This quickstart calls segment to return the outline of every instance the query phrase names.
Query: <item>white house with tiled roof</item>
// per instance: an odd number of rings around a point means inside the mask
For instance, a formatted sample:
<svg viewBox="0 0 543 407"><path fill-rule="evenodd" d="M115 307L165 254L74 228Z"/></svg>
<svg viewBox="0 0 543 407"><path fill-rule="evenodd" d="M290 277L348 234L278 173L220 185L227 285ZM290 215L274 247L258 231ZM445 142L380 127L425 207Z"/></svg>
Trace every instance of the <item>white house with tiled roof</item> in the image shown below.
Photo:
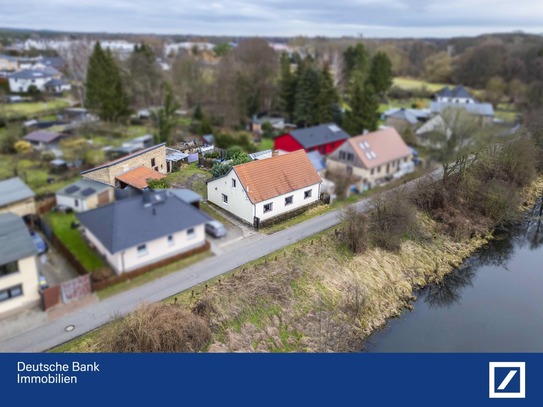
<svg viewBox="0 0 543 407"><path fill-rule="evenodd" d="M234 166L228 173L207 183L207 190L208 200L218 206L257 228L263 223L277 217L313 204L320 199L320 187L322 180L303 149L290 153Z"/></svg>
<svg viewBox="0 0 543 407"><path fill-rule="evenodd" d="M341 176L352 176L362 188L371 187L381 184L413 170L412 151L393 127L382 130L350 138L327 158L327 170Z"/></svg>

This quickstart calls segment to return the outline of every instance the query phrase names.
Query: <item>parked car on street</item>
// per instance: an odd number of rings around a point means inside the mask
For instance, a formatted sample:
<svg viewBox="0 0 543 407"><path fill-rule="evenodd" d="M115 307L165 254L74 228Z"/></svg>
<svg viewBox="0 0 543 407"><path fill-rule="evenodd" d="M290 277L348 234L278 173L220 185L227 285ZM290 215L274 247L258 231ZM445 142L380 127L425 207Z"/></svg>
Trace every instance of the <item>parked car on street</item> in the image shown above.
<svg viewBox="0 0 543 407"><path fill-rule="evenodd" d="M205 225L205 229L207 233L216 238L220 238L226 236L227 232L226 228L223 224L216 220L208 221Z"/></svg>
<svg viewBox="0 0 543 407"><path fill-rule="evenodd" d="M48 250L48 245L38 233L34 231L30 231L30 234L37 250L39 255L46 253Z"/></svg>

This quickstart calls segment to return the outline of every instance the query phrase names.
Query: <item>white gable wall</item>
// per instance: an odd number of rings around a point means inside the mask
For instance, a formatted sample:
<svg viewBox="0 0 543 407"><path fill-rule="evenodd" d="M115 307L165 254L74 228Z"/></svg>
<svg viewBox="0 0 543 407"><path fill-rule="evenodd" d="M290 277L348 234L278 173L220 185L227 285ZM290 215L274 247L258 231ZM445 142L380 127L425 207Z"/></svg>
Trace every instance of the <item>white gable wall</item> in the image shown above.
<svg viewBox="0 0 543 407"><path fill-rule="evenodd" d="M241 219L251 224L253 224L255 213L255 207L251 202L246 193L237 175L233 169L225 176L208 182L207 189L208 200L223 209L231 213ZM223 202L223 194L228 197L228 203ZM232 179L235 179L236 187L232 186Z"/></svg>

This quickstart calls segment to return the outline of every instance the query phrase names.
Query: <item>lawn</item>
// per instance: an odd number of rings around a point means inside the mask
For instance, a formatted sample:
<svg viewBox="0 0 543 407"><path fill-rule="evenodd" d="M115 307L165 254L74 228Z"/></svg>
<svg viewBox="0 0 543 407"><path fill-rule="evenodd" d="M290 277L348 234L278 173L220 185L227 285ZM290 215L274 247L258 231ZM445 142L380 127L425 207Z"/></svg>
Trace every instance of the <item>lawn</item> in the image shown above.
<svg viewBox="0 0 543 407"><path fill-rule="evenodd" d="M63 99L55 99L50 101L46 102L19 103L5 104L0 107L0 115L6 115L6 117L21 116L28 116L33 115L52 110L58 110L70 106L70 104L67 100Z"/></svg>
<svg viewBox="0 0 543 407"><path fill-rule="evenodd" d="M195 164L182 167L179 171L169 174L165 179L169 181L172 188L184 188L189 189L201 195L205 199L207 196L207 187L206 182L211 176L211 172L203 170L197 167Z"/></svg>
<svg viewBox="0 0 543 407"><path fill-rule="evenodd" d="M434 83L426 82L421 80L401 77L393 78L393 85L401 88L409 90L423 88L421 87L426 87L429 91L434 92L438 91L445 86L453 86L455 85L445 84Z"/></svg>
<svg viewBox="0 0 543 407"><path fill-rule="evenodd" d="M72 228L71 226L72 222L77 221L74 213L66 214L51 212L46 215L46 220L53 230L54 233L87 270L91 272L103 267L107 267L104 261L96 252L91 249L77 228Z"/></svg>
<svg viewBox="0 0 543 407"><path fill-rule="evenodd" d="M270 150L274 148L274 140L272 139L266 138L262 138L262 140L260 144L259 145L259 150L261 151Z"/></svg>

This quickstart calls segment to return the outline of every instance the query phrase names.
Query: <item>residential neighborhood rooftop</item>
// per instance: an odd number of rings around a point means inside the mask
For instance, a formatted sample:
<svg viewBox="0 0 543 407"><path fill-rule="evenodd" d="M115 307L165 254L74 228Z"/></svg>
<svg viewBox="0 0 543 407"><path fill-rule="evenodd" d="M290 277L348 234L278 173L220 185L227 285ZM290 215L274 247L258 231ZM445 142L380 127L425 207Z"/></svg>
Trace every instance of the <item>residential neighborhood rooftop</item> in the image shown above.
<svg viewBox="0 0 543 407"><path fill-rule="evenodd" d="M14 177L6 180L0 181L0 206L5 206L10 204L16 202L30 198L35 196L34 192L18 177Z"/></svg>
<svg viewBox="0 0 543 407"><path fill-rule="evenodd" d="M68 186L67 186L56 192L57 195L69 196L75 198L81 199L85 199L92 195L99 193L112 187L92 180L82 179L78 181Z"/></svg>
<svg viewBox="0 0 543 407"><path fill-rule="evenodd" d="M126 199L88 211L80 213L76 215L84 227L90 230L93 235L105 246L110 253L114 253L202 224L212 219L208 216L183 200L169 190L153 191L148 190L142 195Z"/></svg>
<svg viewBox="0 0 543 407"><path fill-rule="evenodd" d="M391 127L386 129L350 138L347 142L350 143L353 149L366 168L374 168L390 162L396 160L410 156L412 152L395 129Z"/></svg>
<svg viewBox="0 0 543 407"><path fill-rule="evenodd" d="M0 214L0 265L5 264L27 257L34 255L37 251L28 229L23 220L17 215L8 212Z"/></svg>
<svg viewBox="0 0 543 407"><path fill-rule="evenodd" d="M317 173L304 150L299 150L288 154L280 155L263 160L258 160L247 163L234 166L233 169L238 176L252 203L256 203L306 187L320 183L322 181L320 177Z"/></svg>
<svg viewBox="0 0 543 407"><path fill-rule="evenodd" d="M147 182L149 179L156 180L162 179L167 176L154 170L142 165L115 177L119 181L132 187L139 189L144 189L148 187Z"/></svg>
<svg viewBox="0 0 543 407"><path fill-rule="evenodd" d="M299 129L293 130L288 133L305 148L310 148L333 142L347 139L349 136L346 132L334 123L328 123L322 125Z"/></svg>
<svg viewBox="0 0 543 407"><path fill-rule="evenodd" d="M455 86L457 87L452 88L452 89L447 86L446 86L436 93L436 96L440 97L459 98L473 99L473 98L469 92L462 86L460 85Z"/></svg>
<svg viewBox="0 0 543 407"><path fill-rule="evenodd" d="M430 110L434 113L440 113L444 110L449 108L460 109L465 109L468 113L481 116L494 116L494 110L492 104L488 103L463 103L441 102L430 102Z"/></svg>
<svg viewBox="0 0 543 407"><path fill-rule="evenodd" d="M30 133L23 137L24 140L37 142L48 143L52 142L64 136L60 133L55 132L39 131L35 131Z"/></svg>

